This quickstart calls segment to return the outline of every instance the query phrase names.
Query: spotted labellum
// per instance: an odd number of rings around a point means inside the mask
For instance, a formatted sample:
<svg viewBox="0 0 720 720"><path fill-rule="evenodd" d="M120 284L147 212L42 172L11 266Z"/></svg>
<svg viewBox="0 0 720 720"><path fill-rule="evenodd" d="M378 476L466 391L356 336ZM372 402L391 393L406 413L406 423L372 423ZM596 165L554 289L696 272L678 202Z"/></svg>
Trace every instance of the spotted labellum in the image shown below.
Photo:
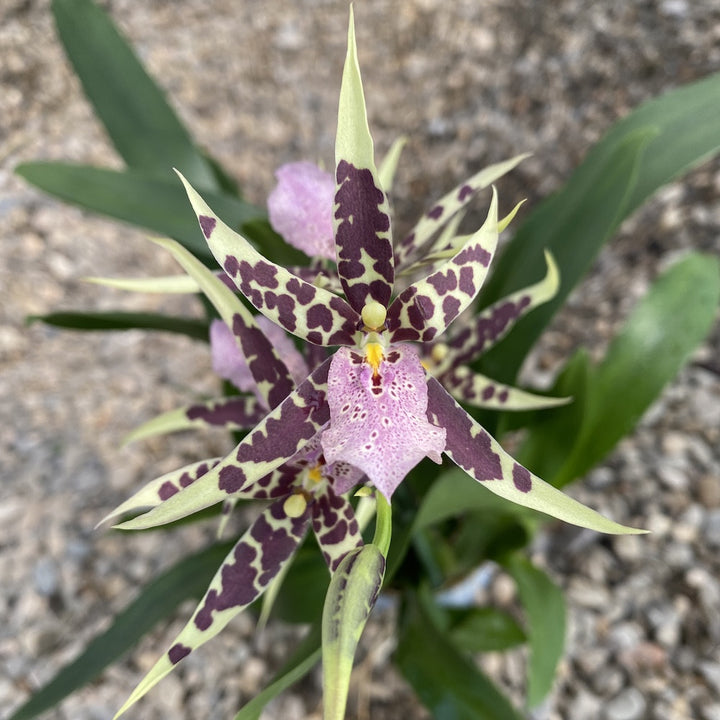
<svg viewBox="0 0 720 720"><path fill-rule="evenodd" d="M216 504L244 498L271 502L232 550L188 624L123 706L121 713L258 596L284 568L311 525L331 572L363 543L346 493L360 483L375 489L379 508L388 502L407 473L426 457L439 464L444 454L488 490L514 502L577 525L609 533L635 533L571 499L521 466L462 408L458 401L501 407L543 407L561 402L503 386L471 372L466 365L500 339L518 318L554 294L558 275L550 255L545 279L474 316L466 314L482 286L496 250L499 232L511 218L498 219L498 201L494 188L485 222L471 235L457 235L458 218L477 193L517 164L521 157L485 169L436 202L408 236L394 246L386 190L393 167L376 168L359 69L351 14L339 105L332 209L327 179L309 166L282 171L270 204L271 217L289 241L329 262L328 232L334 242L335 269L320 282L267 260L244 238L224 223L181 175L207 245L228 277L265 319L307 343L303 359L281 350L264 320L256 319L219 279L173 241L157 241L170 251L217 308L225 326L216 340L218 370L255 394L242 396L248 423L253 411L263 415L229 455L156 479L112 514L151 506L148 512L118 525L125 529L142 529L169 523ZM383 576L373 571L367 592L366 605L371 607ZM246 366L241 372L231 357L239 349ZM213 405L206 408L207 418L219 409Z"/></svg>

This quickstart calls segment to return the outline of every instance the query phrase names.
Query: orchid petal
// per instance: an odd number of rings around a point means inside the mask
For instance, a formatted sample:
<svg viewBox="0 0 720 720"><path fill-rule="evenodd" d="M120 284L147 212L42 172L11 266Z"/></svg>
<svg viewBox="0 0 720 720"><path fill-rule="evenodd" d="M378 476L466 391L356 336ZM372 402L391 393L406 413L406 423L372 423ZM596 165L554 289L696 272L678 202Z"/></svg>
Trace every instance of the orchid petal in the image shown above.
<svg viewBox="0 0 720 720"><path fill-rule="evenodd" d="M443 375L440 379L444 387L460 402L484 408L502 410L512 410L516 411L546 409L567 404L573 398L565 397L558 398L534 394L495 381L483 375L474 372L465 366L460 366Z"/></svg>
<svg viewBox="0 0 720 720"><path fill-rule="evenodd" d="M412 284L397 297L388 310L386 325L392 341L420 340L428 343L446 329L451 322L472 302L484 281L497 245L498 236L497 221L497 193L493 190L492 200L485 223L452 258L424 279Z"/></svg>
<svg viewBox="0 0 720 720"><path fill-rule="evenodd" d="M386 194L390 193L401 154L407 142L406 136L401 136L394 141L381 163L378 169L378 176L379 184L384 190Z"/></svg>
<svg viewBox="0 0 720 720"><path fill-rule="evenodd" d="M343 460L364 471L372 483L389 500L395 489L409 471L426 456L440 463L440 454L445 446L445 431L426 420L427 396L425 374L415 350L412 346L392 347L379 364L376 373L363 356L343 347L333 356L328 379L328 402L330 406L330 427L322 434L321 441L327 463Z"/></svg>
<svg viewBox="0 0 720 720"><path fill-rule="evenodd" d="M123 529L143 529L172 522L236 495L270 473L295 455L319 430L329 419L329 407L326 400L326 383L330 362L328 359L304 381L278 406L273 410L215 467L191 486L170 498L148 513L118 526Z"/></svg>
<svg viewBox="0 0 720 720"><path fill-rule="evenodd" d="M360 320L359 313L352 309L342 298L302 280L286 269L267 260L251 246L247 240L223 223L179 172L178 174L183 183L209 247L216 259L246 298L261 312L273 322L280 325L289 332L314 344L325 345L353 344Z"/></svg>
<svg viewBox="0 0 720 720"><path fill-rule="evenodd" d="M486 188L515 167L523 160L527 158L530 154L522 154L506 161L488 166L442 197L421 219L409 234L401 241L396 249L396 261L398 266L405 266L411 262L429 239L457 212L471 201L479 191Z"/></svg>
<svg viewBox="0 0 720 720"><path fill-rule="evenodd" d="M359 313L368 302L375 301L386 307L390 300L394 278L393 251L390 230L389 206L375 167L373 142L369 129L355 40L353 13L351 5L348 32L348 46L341 85L335 151L337 188L335 198L334 221L338 273L349 304Z"/></svg>
<svg viewBox="0 0 720 720"><path fill-rule="evenodd" d="M123 445L143 439L184 430L214 427L220 427L233 431L253 428L265 415L268 409L255 398L247 396L233 396L190 405L164 413L144 423L125 436Z"/></svg>
<svg viewBox="0 0 720 720"><path fill-rule="evenodd" d="M220 458L213 458L190 464L152 480L101 520L98 526L121 515L155 507L171 496L176 494L193 483L220 462Z"/></svg>
<svg viewBox="0 0 720 720"><path fill-rule="evenodd" d="M155 243L167 249L181 266L195 279L224 321L232 330L236 337L256 385L259 396L263 398L272 409L294 389L294 382L285 364L280 358L273 345L258 327L253 316L231 290L212 272L176 241L156 238Z"/></svg>
<svg viewBox="0 0 720 720"><path fill-rule="evenodd" d="M195 280L187 275L176 275L145 278L121 278L87 277L82 280L91 283L132 292L166 294L190 294L199 292L199 287Z"/></svg>
<svg viewBox="0 0 720 720"><path fill-rule="evenodd" d="M504 337L519 319L535 308L554 297L559 287L560 280L557 266L551 253L545 250L547 269L545 277L537 283L507 296L485 309L464 325L459 323L450 330L445 341L450 351L438 373L449 367L454 367L474 360L487 351Z"/></svg>
<svg viewBox="0 0 720 720"><path fill-rule="evenodd" d="M639 534L647 531L623 526L604 517L558 490L530 472L506 453L490 434L468 415L433 377L428 382L428 418L447 429L447 445L445 452L451 459L484 487L498 495L519 505L543 512L566 522L601 532L612 534Z"/></svg>
<svg viewBox="0 0 720 720"><path fill-rule="evenodd" d="M322 170L311 162L303 161L282 165L276 171L277 184L268 197L267 203L270 224L291 245L301 250L310 257L319 257L335 260L335 252L332 213L333 198L335 193L335 184L332 174Z"/></svg>
<svg viewBox="0 0 720 720"><path fill-rule="evenodd" d="M325 491L316 493L312 509L312 526L317 540L330 571L334 572L342 560L348 552L362 545L362 538L352 506L348 500L337 494L328 486Z"/></svg>
<svg viewBox="0 0 720 720"><path fill-rule="evenodd" d="M142 680L115 716L117 718L133 705L163 678L171 672L178 663L193 651L215 636L236 616L262 594L268 585L289 561L308 529L310 514L308 510L299 518L288 518L283 509L283 501L279 500L264 511L233 548L212 580L208 590L195 611L191 619L177 637L169 649Z"/></svg>

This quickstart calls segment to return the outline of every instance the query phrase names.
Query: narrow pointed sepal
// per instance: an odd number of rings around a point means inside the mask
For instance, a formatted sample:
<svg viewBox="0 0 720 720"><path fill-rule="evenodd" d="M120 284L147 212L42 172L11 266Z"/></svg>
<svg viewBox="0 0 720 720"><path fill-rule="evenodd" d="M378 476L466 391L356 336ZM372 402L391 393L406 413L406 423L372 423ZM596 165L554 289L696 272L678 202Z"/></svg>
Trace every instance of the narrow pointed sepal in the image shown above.
<svg viewBox="0 0 720 720"><path fill-rule="evenodd" d="M200 289L197 283L187 275L177 275L142 278L122 278L88 277L82 279L87 282L131 292L154 294L188 294L197 293Z"/></svg>
<svg viewBox="0 0 720 720"><path fill-rule="evenodd" d="M382 585L385 569L385 558L375 544L369 544L347 554L333 575L324 604L322 623L323 720L343 720L354 657L358 642Z"/></svg>
<svg viewBox="0 0 720 720"><path fill-rule="evenodd" d="M335 151L336 167L336 185L334 221L338 273L349 304L359 313L368 302L375 301L387 307L391 296L394 279L394 265L388 201L375 166L373 141L369 129L355 41L353 14L351 9L348 33L348 47L340 93Z"/></svg>
<svg viewBox="0 0 720 720"><path fill-rule="evenodd" d="M557 398L534 394L514 387L497 382L479 373L474 372L466 366L462 366L449 371L440 378L443 386L460 402L478 407L496 410L508 410L515 411L536 410L557 407L571 402L572 398L567 397Z"/></svg>
<svg viewBox="0 0 720 720"><path fill-rule="evenodd" d="M493 189L493 196L486 220L481 228L471 236L458 252L438 269L422 280L412 284L397 297L388 310L386 323L392 342L413 341L429 342L446 329L450 324L473 300L483 284L496 249L498 240L497 195Z"/></svg>
<svg viewBox="0 0 720 720"><path fill-rule="evenodd" d="M362 538L353 508L349 501L342 496L337 494L328 486L324 492L316 494L313 506L313 514L312 525L319 546L330 571L334 572L347 553L362 545Z"/></svg>
<svg viewBox="0 0 720 720"><path fill-rule="evenodd" d="M438 200L400 243L396 249L396 265L404 267L418 258L418 254L433 235L442 228L457 212L466 207L478 192L488 187L498 179L514 168L530 154L522 154L503 162L491 165L483 169Z"/></svg>
<svg viewBox="0 0 720 720"><path fill-rule="evenodd" d="M278 354L273 344L258 327L254 317L230 289L212 272L176 241L161 239L153 241L168 250L188 274L196 281L234 335L256 387L257 393L271 409L284 399L293 389L295 384L289 370Z"/></svg>
<svg viewBox="0 0 720 720"><path fill-rule="evenodd" d="M190 464L156 478L148 483L101 520L98 526L114 518L155 507L192 484L218 464L221 458L212 458Z"/></svg>
<svg viewBox="0 0 720 720"><path fill-rule="evenodd" d="M327 385L327 375L330 363L329 358L304 381L277 407L273 410L216 466L199 480L181 492L173 496L148 513L118 526L125 530L143 529L169 523L227 499L251 486L290 459L311 440L329 419L330 415L326 397Z"/></svg>
<svg viewBox="0 0 720 720"><path fill-rule="evenodd" d="M190 405L161 414L134 429L122 440L124 444L156 436L185 430L218 427L233 431L253 428L264 416L268 410L254 397L246 396L233 396Z"/></svg>
<svg viewBox="0 0 720 720"><path fill-rule="evenodd" d="M446 368L470 362L476 359L491 348L507 335L518 320L537 307L553 298L557 292L560 282L559 271L551 253L545 250L545 258L547 267L545 277L535 284L504 297L472 318L469 318L467 323L457 324L450 329L445 339L449 351L442 366L437 370L442 373Z"/></svg>
<svg viewBox="0 0 720 720"><path fill-rule="evenodd" d="M341 298L323 289L302 280L283 267L269 261L254 249L246 239L227 226L211 209L179 172L178 174L183 183L209 247L218 262L246 298L269 319L300 338L319 345L352 345L359 321L359 313L355 311Z"/></svg>
<svg viewBox="0 0 720 720"><path fill-rule="evenodd" d="M216 635L237 615L262 594L268 585L282 570L295 551L307 531L310 520L309 508L298 518L289 518L283 510L283 500L278 500L263 512L233 548L212 580L208 590L190 620L167 651L144 678L115 716L117 718L132 706L174 668L185 657Z"/></svg>
<svg viewBox="0 0 720 720"><path fill-rule="evenodd" d="M487 489L504 498L523 506L540 511L566 522L601 532L612 534L638 534L646 531L623 526L604 517L571 498L531 473L504 451L494 438L467 414L433 377L428 382L428 419L447 429L447 446L445 452L452 460Z"/></svg>

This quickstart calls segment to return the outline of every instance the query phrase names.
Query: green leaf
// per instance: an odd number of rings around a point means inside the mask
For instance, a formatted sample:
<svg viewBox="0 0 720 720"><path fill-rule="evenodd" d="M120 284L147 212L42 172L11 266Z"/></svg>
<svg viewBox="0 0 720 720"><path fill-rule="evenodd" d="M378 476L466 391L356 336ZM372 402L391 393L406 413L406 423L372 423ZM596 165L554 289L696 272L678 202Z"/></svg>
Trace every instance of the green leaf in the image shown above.
<svg viewBox="0 0 720 720"><path fill-rule="evenodd" d="M528 692L527 703L529 707L534 707L542 701L549 691L552 685L557 665L562 655L564 647L566 620L565 601L561 590L542 570L532 565L524 556L514 555L505 561L505 567L516 582L520 599L526 614L530 653L528 668Z"/></svg>
<svg viewBox="0 0 720 720"><path fill-rule="evenodd" d="M28 720L53 707L73 692L97 678L104 669L127 651L159 621L168 617L180 603L189 598L201 597L216 569L232 547L233 543L222 543L182 560L144 587L139 595L126 609L116 616L110 628L93 639L80 656L64 668L46 685L39 690L11 716L8 720Z"/></svg>
<svg viewBox="0 0 720 720"><path fill-rule="evenodd" d="M321 622L315 622L290 659L277 674L274 681L245 705L241 709L233 720L259 720L263 710L267 703L300 679L310 671L320 659L321 653Z"/></svg>
<svg viewBox="0 0 720 720"><path fill-rule="evenodd" d="M357 644L382 586L386 562L381 550L375 544L369 544L348 553L332 575L323 611L322 632L323 694L324 720L344 720L349 683Z"/></svg>
<svg viewBox="0 0 720 720"><path fill-rule="evenodd" d="M485 306L533 282L535 269L542 265L544 250L552 251L560 272L560 288L553 298L518 321L512 333L481 358L482 373L504 382L512 382L527 352L573 288L591 265L597 253L619 224L636 180L639 164L648 144L656 132L651 126L633 131L616 147L587 166L582 164L561 192L542 203L520 229L499 258L493 273L482 292L481 303Z"/></svg>
<svg viewBox="0 0 720 720"><path fill-rule="evenodd" d="M154 177L140 170L115 170L55 162L32 162L19 165L15 171L32 184L44 191L67 202L116 219L149 229L156 233L176 239L208 266L217 266L197 225L196 219L182 186L170 171L162 177ZM263 217L263 211L225 193L205 193L230 225L237 227L250 220Z"/></svg>
<svg viewBox="0 0 720 720"><path fill-rule="evenodd" d="M542 514L505 499L493 493L488 492L464 471L458 468L453 468L442 474L433 484L424 497L415 517L414 530L418 531L449 518L472 512L485 511L495 515L503 514L520 519L543 518Z"/></svg>
<svg viewBox="0 0 720 720"><path fill-rule="evenodd" d="M612 341L605 357L598 367L586 369L586 379L576 372L565 374L566 391L577 394L569 382L576 381L578 397L584 397L581 424L571 406L551 411L542 426L530 428L528 449L533 454L532 459L544 473L546 461L553 484L561 486L582 475L606 456L620 439L632 429L645 411L684 364L691 353L708 333L714 322L720 297L720 262L714 257L691 253L664 272L634 309L621 331ZM552 433L562 438L546 455L540 448ZM558 469L555 460L562 448L557 445L565 445L565 459ZM574 423L576 430L568 432Z"/></svg>
<svg viewBox="0 0 720 720"><path fill-rule="evenodd" d="M585 271L603 242L611 235L621 222L661 186L716 152L720 146L720 73L707 79L676 89L646 103L613 126L598 144L594 146L560 192L544 201L532 214L510 242L483 291L482 302L487 304L528 284L531 270L540 262L542 249L552 249L560 267L561 289L558 297L520 322L516 331L483 359L483 370L491 376L506 382L512 381L527 352L557 309Z"/></svg>
<svg viewBox="0 0 720 720"><path fill-rule="evenodd" d="M453 643L463 651L474 652L503 651L522 643L527 639L525 633L512 616L506 612L494 607L481 607L459 612L450 612L451 617L456 616L449 632L449 636Z"/></svg>
<svg viewBox="0 0 720 720"><path fill-rule="evenodd" d="M419 600L415 595L408 595L406 620L395 656L399 668L435 720L522 720L520 715L510 702L486 676L439 630L427 608L423 607L423 603L432 603L431 599Z"/></svg>
<svg viewBox="0 0 720 720"><path fill-rule="evenodd" d="M69 329L88 331L103 330L101 331L116 330L143 329L164 331L181 334L208 342L208 323L204 320L172 316L155 313L139 313L115 311L105 312L59 312L42 315L28 316L27 323L40 321L53 326Z"/></svg>
<svg viewBox="0 0 720 720"><path fill-rule="evenodd" d="M118 31L106 13L90 0L54 0L52 7L60 39L88 97L117 150L129 166L165 176L173 167L178 167L196 183L207 189L218 189L213 168L195 146L189 134L168 104L161 90L146 72L127 41Z"/></svg>

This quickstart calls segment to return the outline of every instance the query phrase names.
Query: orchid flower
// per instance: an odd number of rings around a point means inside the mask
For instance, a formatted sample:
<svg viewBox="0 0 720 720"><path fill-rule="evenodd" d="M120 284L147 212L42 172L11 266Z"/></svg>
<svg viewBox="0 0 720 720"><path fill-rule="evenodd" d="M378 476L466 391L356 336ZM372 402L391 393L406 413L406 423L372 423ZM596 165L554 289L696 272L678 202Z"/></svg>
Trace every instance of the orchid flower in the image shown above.
<svg viewBox="0 0 720 720"><path fill-rule="evenodd" d="M189 623L121 709L121 713L195 648L216 634L233 616L256 598L285 566L312 521L330 569L361 542L347 501L341 495L363 478L389 501L404 476L425 457L440 463L443 452L484 487L509 500L581 526L609 533L639 533L605 518L542 481L508 455L423 366L423 358L456 318L474 302L496 250L499 228L497 195L494 190L486 220L476 232L445 247L435 242L430 274L404 287L397 286L388 202L374 160L357 57L351 11L338 117L333 224L337 270L342 295L312 283L261 256L247 240L227 226L181 176L203 234L216 260L242 293L266 318L313 346L340 347L294 387L289 369L239 300L194 258L172 241L162 241L204 290L236 337L262 396L268 398L268 413L231 452L185 486L153 499L152 510L117 527L136 530L168 523L215 504L242 497L274 499L229 555ZM415 241L425 246L486 182L487 173L472 178L436 205L417 227ZM473 339L449 332L447 344L460 357L478 350L483 324L475 326ZM406 241L398 253L411 264L417 247ZM450 365L440 365L438 377L447 378ZM518 298L519 314L530 304Z"/></svg>

